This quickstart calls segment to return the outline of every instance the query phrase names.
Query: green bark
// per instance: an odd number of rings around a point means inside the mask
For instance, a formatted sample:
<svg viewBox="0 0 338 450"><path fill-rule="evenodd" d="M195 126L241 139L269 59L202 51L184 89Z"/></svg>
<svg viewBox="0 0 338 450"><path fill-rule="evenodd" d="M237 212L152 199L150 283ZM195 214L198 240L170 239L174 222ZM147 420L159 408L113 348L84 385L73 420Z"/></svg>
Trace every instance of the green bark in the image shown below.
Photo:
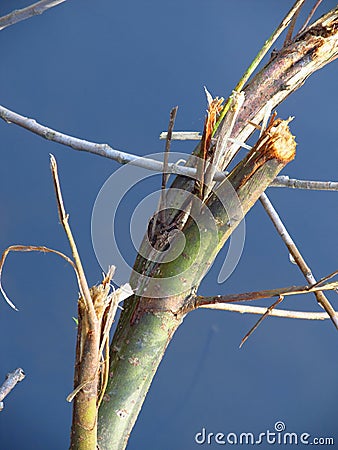
<svg viewBox="0 0 338 450"><path fill-rule="evenodd" d="M136 420L155 373L166 349L174 333L183 320L168 312L164 312L155 314L149 313L144 314L137 323L131 325L131 318L139 299L134 297L129 302L128 308L123 311L111 349L111 364L110 371L111 377L99 413L99 435L98 444L101 449L120 450L126 447L130 432Z"/></svg>

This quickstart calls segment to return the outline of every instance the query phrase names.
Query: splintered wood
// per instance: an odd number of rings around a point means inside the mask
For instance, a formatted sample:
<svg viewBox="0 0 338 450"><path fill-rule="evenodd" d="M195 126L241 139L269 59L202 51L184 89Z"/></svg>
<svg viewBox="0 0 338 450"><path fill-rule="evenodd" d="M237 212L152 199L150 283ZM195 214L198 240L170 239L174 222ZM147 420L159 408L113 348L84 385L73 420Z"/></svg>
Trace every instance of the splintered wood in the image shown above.
<svg viewBox="0 0 338 450"><path fill-rule="evenodd" d="M295 138L291 133L288 124L294 118L290 117L288 120L276 119L276 113L272 117L266 130L253 148L253 151L260 151L267 156L267 159L274 158L285 164L291 161L295 158L296 150L296 143Z"/></svg>
<svg viewBox="0 0 338 450"><path fill-rule="evenodd" d="M284 165L291 161L295 158L296 150L296 143L295 138L291 133L288 124L292 119L291 116L288 120L276 119L276 112L271 118L268 126L250 152L242 162L246 166L252 165L251 170L242 178L241 185L244 185L251 177L261 167L268 161L274 159Z"/></svg>
<svg viewBox="0 0 338 450"><path fill-rule="evenodd" d="M197 161L197 175L196 186L200 197L203 201L205 185L204 187L205 179L205 174L207 162L211 161L213 159L214 151L213 151L215 146L212 145L212 137L214 128L220 113L222 111L222 107L224 99L217 97L213 99L211 95L205 87L208 104L207 115L205 121L203 133L201 141L201 147L199 155L200 160Z"/></svg>

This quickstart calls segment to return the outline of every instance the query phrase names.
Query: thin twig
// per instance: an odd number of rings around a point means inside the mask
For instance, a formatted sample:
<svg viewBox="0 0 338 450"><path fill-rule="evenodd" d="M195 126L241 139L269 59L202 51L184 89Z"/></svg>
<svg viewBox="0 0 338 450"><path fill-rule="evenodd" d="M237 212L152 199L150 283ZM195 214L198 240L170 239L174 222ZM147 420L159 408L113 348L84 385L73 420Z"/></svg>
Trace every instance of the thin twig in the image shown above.
<svg viewBox="0 0 338 450"><path fill-rule="evenodd" d="M8 123L13 123L48 140L67 146L75 150L87 152L113 160L121 164L129 164L159 173L163 173L163 162L114 149L107 144L101 144L74 137L37 123L34 119L25 117L6 108L0 106L0 117ZM283 176L278 176L270 186L273 187L285 187L312 190L319 190L338 191L338 182L328 181L314 181L291 179L285 175ZM169 163L167 169L168 173L187 176L196 179L196 168L181 166L176 163ZM214 181L221 181L225 179L227 173L219 172L215 172ZM166 132L161 134L161 139L166 137ZM173 134L173 139L177 139L175 138L177 132ZM196 134L196 132L189 132L189 134ZM248 150L251 146L246 146Z"/></svg>
<svg viewBox="0 0 338 450"><path fill-rule="evenodd" d="M315 4L311 10L305 22L298 32L297 35L297 36L301 34L305 29L313 16L316 10L322 2L322 0L317 0Z"/></svg>
<svg viewBox="0 0 338 450"><path fill-rule="evenodd" d="M58 174L57 165L55 157L51 154L50 157L50 163L56 196L60 220L64 229L70 245L79 280L79 287L81 291L81 294L85 302L88 313L88 319L94 330L97 319L94 306L92 301L90 292L81 261L71 229L68 222L69 216L65 210Z"/></svg>
<svg viewBox="0 0 338 450"><path fill-rule="evenodd" d="M3 400L11 391L16 385L17 383L21 381L25 378L25 374L23 370L24 369L19 368L14 371L10 373L8 373L4 382L0 387L0 411L2 411L4 407L3 404Z"/></svg>
<svg viewBox="0 0 338 450"><path fill-rule="evenodd" d="M295 189L311 190L330 191L338 191L338 182L328 181L324 181L302 180L289 178L289 176L283 175L275 178L274 182L269 186L274 187L283 187Z"/></svg>
<svg viewBox="0 0 338 450"><path fill-rule="evenodd" d="M270 315L277 305L282 301L284 297L282 296L280 296L272 305L268 307L266 311L259 319L255 324L246 334L243 338L241 342L239 347L241 348L243 345L247 340L253 333L267 316Z"/></svg>
<svg viewBox="0 0 338 450"><path fill-rule="evenodd" d="M176 105L170 112L170 117L169 121L167 134L166 138L165 149L163 164L162 180L160 204L159 210L160 218L161 223L166 224L166 186L169 178L168 167L169 154L170 152L172 134L174 126L178 108ZM154 218L154 222L156 225L156 218Z"/></svg>
<svg viewBox="0 0 338 450"><path fill-rule="evenodd" d="M274 309L268 314L275 317L296 319L313 320L324 320L330 318L326 312L308 312L276 309ZM204 308L218 310L233 312L255 314L265 314L269 308L263 307L259 307L247 305L227 304L217 303L219 304L201 305L200 308Z"/></svg>
<svg viewBox="0 0 338 450"><path fill-rule="evenodd" d="M277 212L264 192L260 197L260 201L268 215L272 221L277 231L286 245L294 260L309 283L313 285L316 281L309 266L308 266L280 218ZM315 295L318 302L325 310L329 315L337 330L338 328L338 318L335 311L329 301L321 291L316 291Z"/></svg>
<svg viewBox="0 0 338 450"><path fill-rule="evenodd" d="M288 46L291 42L293 33L296 23L298 17L301 9L301 6L295 13L291 20L290 25L288 29L286 37L284 41L283 47L284 47Z"/></svg>
<svg viewBox="0 0 338 450"><path fill-rule="evenodd" d="M334 272L324 277L318 281L313 285L312 284L312 288L322 287L323 286L325 282L334 277L337 275L338 275L338 271L334 271ZM337 287L338 289L338 286Z"/></svg>
<svg viewBox="0 0 338 450"><path fill-rule="evenodd" d="M312 273L310 268L306 263L295 243L292 239L274 207L265 193L260 196L260 201L282 239L286 245L292 257L304 275L307 281L312 284L312 285L317 283ZM337 330L338 328L338 318L335 311L322 291L318 291L314 293L318 302L323 307L330 317ZM245 337L243 343L257 327L261 321L258 321L255 327ZM264 132L262 127L261 134Z"/></svg>
<svg viewBox="0 0 338 450"><path fill-rule="evenodd" d="M24 8L19 10L15 10L5 16L0 18L0 31L7 27L36 15L39 15L51 8L58 5L62 3L67 0L42 0Z"/></svg>
<svg viewBox="0 0 338 450"><path fill-rule="evenodd" d="M171 144L173 130L176 117L178 108L178 106L177 106L172 109L170 113L170 117L168 126L168 130L166 135L165 152L163 165L162 182L162 189L165 190L166 186L169 176L167 169L168 167L168 162Z"/></svg>
<svg viewBox="0 0 338 450"><path fill-rule="evenodd" d="M163 162L138 156L114 149L107 144L100 144L71 136L37 123L34 119L25 117L1 106L0 107L0 117L8 123L13 123L48 140L73 148L75 150L84 151L113 160L121 164L126 164L130 163L140 167L159 172L163 172ZM169 173L187 175L188 173L195 174L196 170L190 167L190 172L176 164L168 164Z"/></svg>
<svg viewBox="0 0 338 450"><path fill-rule="evenodd" d="M338 281L327 283L324 282L338 273L336 272L322 279L314 285L306 286L291 286L258 291L254 291L237 294L232 294L212 296L198 296L194 297L193 302L189 307L189 311L201 307L217 304L225 304L246 301L252 301L261 299L285 296L306 294L313 292L331 290L336 290L338 287Z"/></svg>
<svg viewBox="0 0 338 450"><path fill-rule="evenodd" d="M153 216L152 224L150 232L151 240L153 240L155 236L158 223L165 224L166 222L166 186L170 175L169 171L168 162L171 144L172 134L178 107L178 105L170 110L170 115L168 127L168 131L166 133L166 139L164 156L163 160L162 177L161 192L157 208Z"/></svg>

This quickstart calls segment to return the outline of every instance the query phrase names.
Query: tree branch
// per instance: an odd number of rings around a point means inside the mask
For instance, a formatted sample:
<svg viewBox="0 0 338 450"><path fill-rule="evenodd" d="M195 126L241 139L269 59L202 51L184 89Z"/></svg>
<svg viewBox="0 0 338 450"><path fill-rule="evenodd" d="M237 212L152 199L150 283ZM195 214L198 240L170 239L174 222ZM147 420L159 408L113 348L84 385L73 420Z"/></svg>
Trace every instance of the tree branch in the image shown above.
<svg viewBox="0 0 338 450"><path fill-rule="evenodd" d="M39 15L51 8L56 6L62 3L67 0L42 0L35 3L25 8L19 10L15 10L5 16L0 18L0 31L7 27L36 15Z"/></svg>
<svg viewBox="0 0 338 450"><path fill-rule="evenodd" d="M327 280L326 276L324 279L312 286L291 286L258 291L253 291L244 293L210 296L195 296L190 301L190 305L185 310L186 313L200 307L205 307L215 305L234 303L245 301L252 301L262 299L284 296L297 295L329 290L336 290L338 287L338 281L329 283L322 284L323 280Z"/></svg>
<svg viewBox="0 0 338 450"><path fill-rule="evenodd" d="M38 123L35 119L29 118L12 111L0 105L0 118L9 124L15 124L47 140L55 142L69 147L75 150L87 152L113 160L121 164L130 164L156 172L163 173L164 167L163 162L114 149L107 144L101 144L74 137ZM269 185L272 187L284 187L313 190L317 190L338 191L338 182L326 181L314 181L291 179L285 175L276 177L274 181ZM192 167L181 166L176 163L168 163L167 168L168 173L186 176L196 178L196 169ZM219 171L214 174L214 181L221 181L225 179L227 173ZM161 139L166 138L166 133L161 135ZM249 150L252 147L246 146ZM175 131L173 134L175 140ZM202 137L198 135L199 139Z"/></svg>
<svg viewBox="0 0 338 450"><path fill-rule="evenodd" d="M313 190L334 191L338 191L338 182L328 181L317 181L305 180L293 179L286 175L283 175L276 177L272 184L269 186L274 187L284 187L296 189Z"/></svg>
<svg viewBox="0 0 338 450"><path fill-rule="evenodd" d="M89 326L95 330L97 319L89 288L80 257L69 223L69 216L65 210L62 194L58 174L57 162L55 158L51 153L50 158L50 166L52 174L55 191L58 210L59 218L67 237L72 253L78 276L80 292L86 305L88 316Z"/></svg>
<svg viewBox="0 0 338 450"><path fill-rule="evenodd" d="M325 312L308 312L276 309L274 309L269 312L269 316L273 316L283 318L299 319L312 320L321 320L330 319L329 315ZM228 304L216 303L218 304L202 305L198 308L204 308L218 310L241 313L244 314L244 313L264 315L268 310L269 308L265 307L261 307L245 305Z"/></svg>
<svg viewBox="0 0 338 450"><path fill-rule="evenodd" d="M11 391L16 385L17 383L21 381L25 378L25 374L23 370L19 368L14 371L10 373L8 373L4 382L0 387L0 411L2 411L4 407L3 400Z"/></svg>
<svg viewBox="0 0 338 450"><path fill-rule="evenodd" d="M316 280L312 273L311 268L307 264L296 245L269 199L264 192L259 199L262 204L269 217L273 223L278 233L287 247L295 262L296 263L306 279L311 284L317 284ZM315 295L318 302L325 310L329 315L337 330L338 328L338 316L323 292L319 291L315 291Z"/></svg>

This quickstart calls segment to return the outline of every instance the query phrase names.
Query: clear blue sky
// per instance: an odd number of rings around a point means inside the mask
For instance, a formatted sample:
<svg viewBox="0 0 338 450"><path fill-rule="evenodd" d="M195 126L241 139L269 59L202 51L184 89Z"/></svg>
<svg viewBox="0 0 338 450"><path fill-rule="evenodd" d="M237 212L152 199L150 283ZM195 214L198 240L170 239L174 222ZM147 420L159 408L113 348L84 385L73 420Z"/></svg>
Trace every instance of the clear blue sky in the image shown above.
<svg viewBox="0 0 338 450"><path fill-rule="evenodd" d="M203 127L206 105L203 84L215 95L227 96L261 45L291 6L292 1L244 0L236 1L210 0L124 2L72 0L40 16L1 31L0 104L61 131L93 141L106 142L119 149L141 155L163 151L163 141L158 140L159 133L166 128L171 106L180 105L175 129L200 131ZM211 432L262 432L273 429L277 420L285 422L287 431L307 432L314 436L336 436L337 398L337 332L329 321L314 322L269 318L240 351L239 341L258 318L231 313L204 310L190 314L175 336L160 367L131 438L129 449L195 450L194 435L204 427ZM0 446L4 449L60 450L68 447L71 413L71 406L64 400L72 389L73 365L76 329L72 317L76 315L77 286L71 267L53 255L29 254L12 254L5 267L2 283L20 311L16 313L0 300L0 378L17 367L23 367L28 377L8 396L0 423ZM48 142L17 127L1 122L0 206L0 249L15 244L45 245L69 253L67 242L57 217L49 166L49 152L57 157L66 205L90 284L98 283L102 275L92 247L90 224L94 201L103 183L120 166L115 162ZM306 81L305 85L277 109L281 117L295 116L291 129L298 143L296 160L283 171L291 176L308 179L337 180L337 63L332 63ZM260 205L256 205L246 218L247 231L244 252L236 270L225 284L217 285L217 278L222 262L222 254L200 288L202 294L218 294L270 288L305 283L298 269L288 261L288 254ZM337 270L337 194L270 188L269 193L317 278ZM130 243L128 213L121 214L121 247L125 249L125 258L132 262L136 252ZM288 299L286 307L320 311L313 296ZM0 14L25 6L29 1L1 1ZM173 151L191 152L193 144L174 143ZM140 201L150 187L140 184L133 201ZM335 6L336 1L324 1L319 14Z"/></svg>

